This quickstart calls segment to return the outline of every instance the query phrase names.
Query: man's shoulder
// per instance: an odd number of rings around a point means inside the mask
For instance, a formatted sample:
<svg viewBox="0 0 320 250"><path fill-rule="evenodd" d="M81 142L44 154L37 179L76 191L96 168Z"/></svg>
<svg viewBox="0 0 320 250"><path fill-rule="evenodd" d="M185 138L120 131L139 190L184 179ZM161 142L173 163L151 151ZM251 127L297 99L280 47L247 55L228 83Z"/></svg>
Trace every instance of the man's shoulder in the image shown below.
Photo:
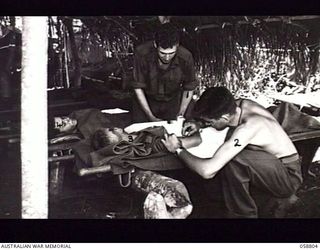
<svg viewBox="0 0 320 250"><path fill-rule="evenodd" d="M246 117L245 118L241 125L242 125L243 128L253 132L260 132L264 131L265 128L270 129L270 126L274 126L272 124L277 121L267 116L258 114L256 113L252 113Z"/></svg>
<svg viewBox="0 0 320 250"><path fill-rule="evenodd" d="M251 114L246 117L245 116L244 122L246 125L251 126L259 125L259 123L264 123L264 120L265 122L267 118L266 117L256 113L251 113Z"/></svg>
<svg viewBox="0 0 320 250"><path fill-rule="evenodd" d="M152 41L148 41L144 43L137 46L135 50L135 52L136 54L144 56L150 54L154 49L154 45Z"/></svg>
<svg viewBox="0 0 320 250"><path fill-rule="evenodd" d="M187 49L181 45L178 47L177 56L181 59L182 59L186 61L190 60L192 57L192 53Z"/></svg>
<svg viewBox="0 0 320 250"><path fill-rule="evenodd" d="M250 99L244 98L239 98L235 100L237 104L250 104L248 105L253 104L259 104L255 101Z"/></svg>

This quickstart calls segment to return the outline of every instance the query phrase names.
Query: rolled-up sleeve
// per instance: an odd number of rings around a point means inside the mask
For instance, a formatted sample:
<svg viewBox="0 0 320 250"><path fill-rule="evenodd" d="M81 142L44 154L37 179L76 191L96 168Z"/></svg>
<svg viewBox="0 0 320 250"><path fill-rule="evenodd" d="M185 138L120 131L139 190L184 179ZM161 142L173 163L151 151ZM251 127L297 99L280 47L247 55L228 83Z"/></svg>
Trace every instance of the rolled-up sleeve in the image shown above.
<svg viewBox="0 0 320 250"><path fill-rule="evenodd" d="M183 90L193 90L196 88L197 84L195 73L195 68L194 63L193 56L190 54L185 62L184 67L185 67L184 72Z"/></svg>
<svg viewBox="0 0 320 250"><path fill-rule="evenodd" d="M136 89L139 88L144 88L146 87L145 70L145 61L140 54L135 54L134 59L133 77L132 88Z"/></svg>

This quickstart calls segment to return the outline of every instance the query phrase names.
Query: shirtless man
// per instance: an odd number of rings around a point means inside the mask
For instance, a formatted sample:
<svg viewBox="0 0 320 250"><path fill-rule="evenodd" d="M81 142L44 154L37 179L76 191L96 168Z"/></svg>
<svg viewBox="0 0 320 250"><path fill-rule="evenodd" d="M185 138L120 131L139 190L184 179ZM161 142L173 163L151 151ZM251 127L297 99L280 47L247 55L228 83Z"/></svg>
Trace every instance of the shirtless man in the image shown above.
<svg viewBox="0 0 320 250"><path fill-rule="evenodd" d="M213 178L221 169L222 187L223 193L229 217L244 218L258 218L257 205L249 192L251 185L266 191L278 198L288 198L295 194L302 182L300 161L295 147L276 119L264 108L254 101L243 99L235 100L231 93L224 87L217 87L206 90L195 105L194 112L198 122L186 122L181 133L191 135L197 131L202 125L211 126L219 131L229 127L228 137L211 158L204 159L196 157L184 149L179 139L174 135L166 135L162 141L168 150L176 153L181 160L185 162L188 167L206 179Z"/></svg>

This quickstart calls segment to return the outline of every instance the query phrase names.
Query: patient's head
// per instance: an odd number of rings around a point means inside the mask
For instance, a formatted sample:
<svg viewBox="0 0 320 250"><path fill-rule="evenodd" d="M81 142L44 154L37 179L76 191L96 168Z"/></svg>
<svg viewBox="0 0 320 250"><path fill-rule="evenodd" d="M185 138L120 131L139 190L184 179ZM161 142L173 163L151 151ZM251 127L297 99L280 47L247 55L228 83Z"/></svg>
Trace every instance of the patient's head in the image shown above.
<svg viewBox="0 0 320 250"><path fill-rule="evenodd" d="M67 116L62 116L60 117L54 117L54 129L55 129L62 133L63 132L69 132L73 131L76 128L77 122L78 121Z"/></svg>
<svg viewBox="0 0 320 250"><path fill-rule="evenodd" d="M116 127L112 128L102 128L97 130L94 134L92 140L92 144L95 150L108 146L109 145L110 145L118 143L121 141L129 141L130 135L123 130L123 129Z"/></svg>

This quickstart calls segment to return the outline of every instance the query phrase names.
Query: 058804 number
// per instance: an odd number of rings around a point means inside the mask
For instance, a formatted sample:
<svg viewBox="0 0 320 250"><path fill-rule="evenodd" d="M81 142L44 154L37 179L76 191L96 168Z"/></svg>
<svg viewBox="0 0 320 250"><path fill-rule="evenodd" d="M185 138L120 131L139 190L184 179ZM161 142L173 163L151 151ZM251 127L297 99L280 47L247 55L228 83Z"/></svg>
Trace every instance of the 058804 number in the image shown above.
<svg viewBox="0 0 320 250"><path fill-rule="evenodd" d="M308 243L310 244L300 244L300 248L318 248L318 245L316 244L312 244Z"/></svg>

